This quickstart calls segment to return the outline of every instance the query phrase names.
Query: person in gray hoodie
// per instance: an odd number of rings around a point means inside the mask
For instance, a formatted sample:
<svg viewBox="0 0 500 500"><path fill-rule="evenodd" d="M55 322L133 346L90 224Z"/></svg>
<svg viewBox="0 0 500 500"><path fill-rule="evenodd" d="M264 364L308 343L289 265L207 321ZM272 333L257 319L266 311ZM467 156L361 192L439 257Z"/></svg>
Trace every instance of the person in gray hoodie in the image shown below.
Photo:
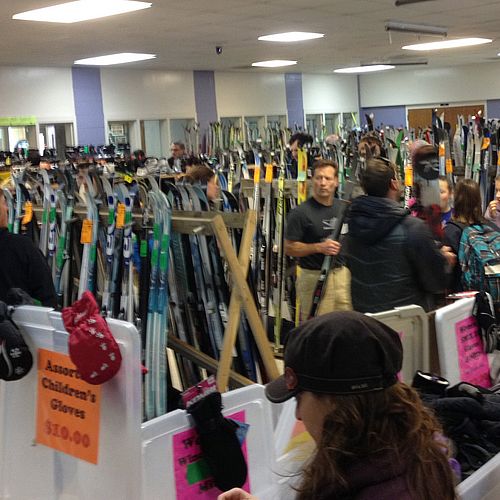
<svg viewBox="0 0 500 500"><path fill-rule="evenodd" d="M345 243L345 252L347 263L352 275L351 288L353 308L358 311L374 313L388 310L395 307L416 304L428 311L434 307L434 299L433 295L445 289L447 264L453 265L457 258L449 247L441 246L434 240L428 227L424 221L409 215L408 210L402 208L399 202L401 195L401 184L396 166L387 160L377 158L368 160L361 176L360 183L366 194L355 199L352 204L348 222L349 228Z"/></svg>

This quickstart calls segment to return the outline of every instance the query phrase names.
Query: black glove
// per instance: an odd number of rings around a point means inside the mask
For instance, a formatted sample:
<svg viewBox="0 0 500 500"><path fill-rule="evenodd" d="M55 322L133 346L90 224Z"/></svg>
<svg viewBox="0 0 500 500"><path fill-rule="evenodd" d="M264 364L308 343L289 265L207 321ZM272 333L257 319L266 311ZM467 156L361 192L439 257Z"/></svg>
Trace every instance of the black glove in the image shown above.
<svg viewBox="0 0 500 500"><path fill-rule="evenodd" d="M215 484L222 492L235 487L243 486L247 477L247 466L236 432L238 426L234 422L223 417L221 411L221 393L215 392L204 397L189 407L187 411L192 415L200 438L200 445L205 459L213 476Z"/></svg>
<svg viewBox="0 0 500 500"><path fill-rule="evenodd" d="M11 314L8 307L4 302L0 302L0 379L8 381L13 381L18 380L26 375L30 370L33 364L33 357L18 328L11 319Z"/></svg>

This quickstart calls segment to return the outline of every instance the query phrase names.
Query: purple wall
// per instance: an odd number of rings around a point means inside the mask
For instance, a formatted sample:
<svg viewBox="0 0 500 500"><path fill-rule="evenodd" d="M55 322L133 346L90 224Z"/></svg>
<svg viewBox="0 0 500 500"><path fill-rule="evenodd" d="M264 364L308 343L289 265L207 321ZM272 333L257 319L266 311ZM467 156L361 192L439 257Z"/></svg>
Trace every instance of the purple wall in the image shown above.
<svg viewBox="0 0 500 500"><path fill-rule="evenodd" d="M193 71L195 99L196 114L200 129L200 135L203 150L206 151L206 142L208 135L209 124L218 120L217 110L215 84L214 71Z"/></svg>
<svg viewBox="0 0 500 500"><path fill-rule="evenodd" d="M288 127L293 130L297 124L298 127L304 128L304 108L303 103L302 80L302 73L287 73L285 76L286 99L288 116Z"/></svg>
<svg viewBox="0 0 500 500"><path fill-rule="evenodd" d="M77 144L82 145L102 145L106 143L106 137L101 86L100 72L100 68L72 67L72 74L73 90L77 129Z"/></svg>
<svg viewBox="0 0 500 500"><path fill-rule="evenodd" d="M366 125L366 114L374 113L374 122L375 128L379 128L380 125L397 127L406 127L407 120L406 119L406 110L405 106L389 106L387 107L383 107L363 108L360 110L361 114L361 120L362 126Z"/></svg>
<svg viewBox="0 0 500 500"><path fill-rule="evenodd" d="M500 100L487 100L486 103L486 115L488 119L499 118L500 118Z"/></svg>

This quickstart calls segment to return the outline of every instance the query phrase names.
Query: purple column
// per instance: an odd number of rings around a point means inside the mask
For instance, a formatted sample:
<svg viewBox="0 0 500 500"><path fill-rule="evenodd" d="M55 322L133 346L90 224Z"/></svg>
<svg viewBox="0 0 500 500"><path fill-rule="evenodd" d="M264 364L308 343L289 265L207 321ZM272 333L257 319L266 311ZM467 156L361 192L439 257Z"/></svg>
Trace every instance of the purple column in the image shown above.
<svg viewBox="0 0 500 500"><path fill-rule="evenodd" d="M73 67L72 72L73 90L77 128L77 144L82 145L102 145L106 143L106 138L101 85L100 72L100 68L86 67Z"/></svg>
<svg viewBox="0 0 500 500"><path fill-rule="evenodd" d="M218 120L217 111L214 71L193 71L194 82L195 102L197 120L199 124L200 138L203 150L206 151L206 143L210 123Z"/></svg>
<svg viewBox="0 0 500 500"><path fill-rule="evenodd" d="M496 99L498 100L487 100L486 104L486 108L487 118L490 119L496 118L500 118L500 100Z"/></svg>
<svg viewBox="0 0 500 500"><path fill-rule="evenodd" d="M303 129L304 127L304 108L303 103L302 80L302 73L285 73L285 82L286 98L288 117L288 127L293 130L297 126Z"/></svg>

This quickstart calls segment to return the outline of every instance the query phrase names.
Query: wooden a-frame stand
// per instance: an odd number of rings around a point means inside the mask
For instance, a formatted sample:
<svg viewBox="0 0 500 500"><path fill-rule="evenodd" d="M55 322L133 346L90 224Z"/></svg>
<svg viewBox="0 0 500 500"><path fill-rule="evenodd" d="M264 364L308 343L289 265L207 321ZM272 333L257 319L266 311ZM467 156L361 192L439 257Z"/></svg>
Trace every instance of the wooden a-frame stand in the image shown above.
<svg viewBox="0 0 500 500"><path fill-rule="evenodd" d="M219 391L224 392L228 389L229 378L239 385L247 385L254 382L231 371L232 355L240 322L240 316L242 307L245 313L268 376L272 379L278 378L279 373L273 352L250 290L246 280L250 258L250 250L256 227L256 211L248 210L245 214L242 237L239 255L237 256L229 238L226 225L221 214L213 212L206 212L190 215L174 211L172 219L172 230L182 233L204 232L214 234L230 269L233 283L228 312L228 319L225 330L222 351L218 362L175 338L169 337L169 346L179 354L212 371L217 367L217 384Z"/></svg>

